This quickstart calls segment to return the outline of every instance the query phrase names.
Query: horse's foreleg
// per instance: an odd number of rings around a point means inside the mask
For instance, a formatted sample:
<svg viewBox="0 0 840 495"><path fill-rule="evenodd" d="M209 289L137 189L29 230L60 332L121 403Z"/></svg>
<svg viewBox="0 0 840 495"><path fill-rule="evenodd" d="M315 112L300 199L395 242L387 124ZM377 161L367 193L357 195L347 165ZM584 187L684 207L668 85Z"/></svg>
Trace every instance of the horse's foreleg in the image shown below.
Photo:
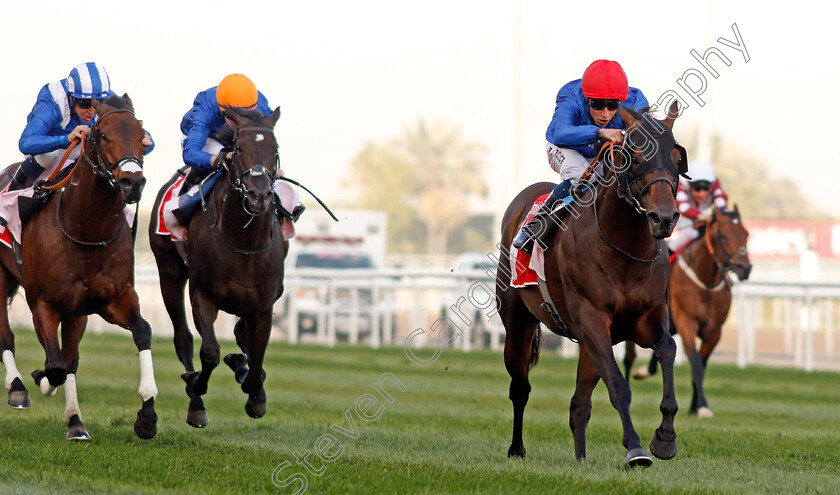
<svg viewBox="0 0 840 495"><path fill-rule="evenodd" d="M61 336L62 344L61 351L67 371L67 376L64 388L65 396L65 411L63 419L68 429L65 437L69 440L90 440L90 436L82 421L78 398L76 377L79 361L79 345L85 330L88 316L61 319Z"/></svg>
<svg viewBox="0 0 840 495"><path fill-rule="evenodd" d="M700 371L700 380L697 393L698 399L698 408L697 413L699 418L709 418L713 417L713 413L709 407L706 401L703 385L707 368L708 359L721 338L721 329L717 328L712 334L702 341L699 353L699 358L701 367Z"/></svg>
<svg viewBox="0 0 840 495"><path fill-rule="evenodd" d="M155 379L151 348L151 328L147 321L140 316L139 299L135 291L131 288L125 291L100 313L103 318L109 322L130 330L134 341L139 353L140 375L141 375L138 391L143 403L134 423L134 429L139 438L148 439L152 438L156 435L157 427L157 416L155 410L155 399L158 393Z"/></svg>
<svg viewBox="0 0 840 495"><path fill-rule="evenodd" d="M205 394L210 376L220 360L220 348L215 336L213 325L218 315L218 309L212 301L199 291L193 291L190 296L195 326L201 337L202 341L199 354L202 366L201 371L189 371L183 374L182 378L186 383L186 391L191 400L188 410L187 423L200 429L209 423L204 404L201 396Z"/></svg>
<svg viewBox="0 0 840 495"><path fill-rule="evenodd" d="M611 403L619 414L623 428L623 445L627 450L624 465L628 467L643 466L648 466L652 464L652 460L642 447L639 436L633 426L630 414L631 393L630 388L614 358L609 330L611 323L605 314L583 302L581 307L579 328L583 329L581 343L586 349L595 368L607 386Z"/></svg>
<svg viewBox="0 0 840 495"><path fill-rule="evenodd" d="M586 456L586 446L585 433L591 414L591 399L592 393L600 378L597 371L591 361L585 347L581 347L577 370L576 389L571 401L569 424L573 434L575 445L575 452L577 460L583 460Z"/></svg>
<svg viewBox="0 0 840 495"><path fill-rule="evenodd" d="M697 322L691 318L685 316L678 319L679 334L682 339L685 354L690 364L692 379L692 386L693 390L691 404L689 414L698 414L699 409L703 408L708 410L702 387L704 375L704 366L697 351L697 346L696 342L697 338L698 326Z"/></svg>
<svg viewBox="0 0 840 495"><path fill-rule="evenodd" d="M660 410L662 414L662 423L656 431L649 445L652 453L660 459L671 459L676 455L678 447L674 425L674 420L678 407L675 395L674 374L673 370L676 351L676 345L673 338L667 331L663 331L659 338L654 344L654 355L651 359L661 362L663 383L663 396L660 405Z"/></svg>
<svg viewBox="0 0 840 495"><path fill-rule="evenodd" d="M231 369L234 373L235 379L237 383L242 384L248 372L249 348L249 325L244 318L240 317L234 327L234 333L237 344L243 353L232 353L228 354L224 357L224 361Z"/></svg>
<svg viewBox="0 0 840 495"><path fill-rule="evenodd" d="M263 366L264 357L271 330L271 322L272 310L268 309L258 316L255 321L248 323L249 330L248 335L248 372L241 384L242 391L250 395L245 406L246 414L253 418L260 418L266 413L266 397L263 384L265 377Z"/></svg>
<svg viewBox="0 0 840 495"><path fill-rule="evenodd" d="M45 369L42 373L37 370L33 373L33 377L40 386L43 395L54 395L56 387L65 383L67 372L60 350L58 342L58 329L60 318L57 311L44 301L39 300L31 307L33 315L33 324L38 338L45 351ZM43 378L47 379L46 383Z"/></svg>

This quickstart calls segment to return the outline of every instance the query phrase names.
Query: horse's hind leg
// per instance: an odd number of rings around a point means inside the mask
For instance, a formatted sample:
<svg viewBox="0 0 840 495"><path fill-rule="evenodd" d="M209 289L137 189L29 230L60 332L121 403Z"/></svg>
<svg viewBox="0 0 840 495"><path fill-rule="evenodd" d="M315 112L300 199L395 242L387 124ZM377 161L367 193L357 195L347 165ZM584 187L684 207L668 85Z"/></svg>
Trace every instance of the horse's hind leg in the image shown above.
<svg viewBox="0 0 840 495"><path fill-rule="evenodd" d="M591 399L592 393L600 378L585 348L581 347L577 370L576 389L570 404L570 417L569 424L574 437L576 458L580 461L586 458L586 446L585 433L591 414Z"/></svg>
<svg viewBox="0 0 840 495"><path fill-rule="evenodd" d="M703 383L705 371L705 367L698 353L696 344L698 329L698 323L693 319L685 316L680 318L679 333L682 339L685 353L691 366L692 384L693 389L690 409L688 414L699 415L700 409L704 410L704 417L709 417L711 412L708 408L703 391Z"/></svg>
<svg viewBox="0 0 840 495"><path fill-rule="evenodd" d="M531 387L528 376L531 367L535 364L538 357L541 343L541 338L538 320L528 311L518 294L510 292L516 289L508 289L508 292L500 292L500 315L506 331L504 352L505 366L511 378L509 397L512 403L514 412L512 440L508 452L508 457L524 457L526 452L522 436L524 410L529 398Z"/></svg>
<svg viewBox="0 0 840 495"><path fill-rule="evenodd" d="M5 387L9 390L8 406L17 409L27 409L31 406L28 392L23 383L22 377L16 365L15 356L14 336L9 325L8 312L8 307L5 300L0 305L0 358L6 369ZM7 300L12 296L17 288L17 283L4 268L0 268L0 296L7 295Z"/></svg>
<svg viewBox="0 0 840 495"><path fill-rule="evenodd" d="M629 382L631 375L632 367L636 357L636 347L634 343L630 341L626 341L625 344L624 366L625 370L624 377Z"/></svg>
<svg viewBox="0 0 840 495"><path fill-rule="evenodd" d="M140 314L139 299L134 289L130 288L125 290L100 313L105 320L131 331L134 342L139 352L140 376L140 383L138 392L142 400L142 408L138 412L133 426L136 434L142 439L152 439L157 433L157 417L154 406L158 390L156 386L151 349L151 328L149 324Z"/></svg>
<svg viewBox="0 0 840 495"><path fill-rule="evenodd" d="M248 341L248 361L249 369L241 384L241 389L249 395L245 408L247 414L253 418L260 418L266 413L266 396L263 384L265 377L263 366L264 357L271 330L271 308L261 314L249 324Z"/></svg>
<svg viewBox="0 0 840 495"><path fill-rule="evenodd" d="M82 441L90 440L90 436L81 419L81 414L78 399L76 377L79 360L79 344L86 328L87 316L63 319L61 323L62 355L67 370L67 374L64 388L65 394L65 405L64 422L68 429L66 436L67 440Z"/></svg>

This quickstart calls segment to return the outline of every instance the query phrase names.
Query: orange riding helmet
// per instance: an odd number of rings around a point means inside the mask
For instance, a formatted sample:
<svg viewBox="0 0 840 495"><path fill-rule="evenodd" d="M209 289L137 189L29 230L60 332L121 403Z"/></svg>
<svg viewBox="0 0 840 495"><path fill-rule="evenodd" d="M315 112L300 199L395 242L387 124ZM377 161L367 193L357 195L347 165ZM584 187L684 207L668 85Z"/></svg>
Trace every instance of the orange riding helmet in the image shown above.
<svg viewBox="0 0 840 495"><path fill-rule="evenodd" d="M584 96L595 99L617 99L621 101L627 100L629 90L627 77L621 66L617 62L608 60L601 59L594 62L588 66L583 75L581 85Z"/></svg>
<svg viewBox="0 0 840 495"><path fill-rule="evenodd" d="M217 87L216 92L217 103L222 109L231 107L238 108L252 109L256 106L258 99L258 92L256 87L252 81L243 74L233 73L223 78Z"/></svg>

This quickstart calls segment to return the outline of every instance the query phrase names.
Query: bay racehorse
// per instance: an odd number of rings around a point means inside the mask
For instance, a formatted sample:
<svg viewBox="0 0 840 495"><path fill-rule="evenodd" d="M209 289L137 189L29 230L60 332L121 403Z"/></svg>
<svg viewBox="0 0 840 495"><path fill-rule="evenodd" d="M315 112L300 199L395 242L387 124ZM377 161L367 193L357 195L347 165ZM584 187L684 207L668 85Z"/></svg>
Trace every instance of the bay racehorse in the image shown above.
<svg viewBox="0 0 840 495"><path fill-rule="evenodd" d="M662 459L672 458L678 450L673 421L677 408L673 380L673 365L676 345L668 332L667 286L669 269L667 252L661 239L670 235L678 216L675 199L678 176L686 167L685 150L674 141L672 126L678 110L674 102L665 121L656 121L648 113L640 114L622 107L619 112L628 129L624 144L607 161L608 165L599 186L581 195L571 206L577 212L552 236L545 254L545 273L550 300L559 314L558 320L550 315L541 292L536 287L514 288L510 285L510 254L506 251L534 201L554 187L552 183L538 183L525 188L509 205L502 222L502 257L497 274L497 293L500 315L506 330L504 357L507 370L511 377L510 393L514 414L512 442L508 451L508 457L523 457L525 453L522 436L523 414L530 394L529 371L537 362L541 343L540 322L556 334L572 337L580 342L576 389L571 401L570 422L578 461L586 457L585 431L590 417L592 391L602 378L606 384L612 405L618 411L624 431L625 466L647 466L653 462L641 444L630 417L630 389L615 361L612 346L628 339L653 350L663 364L662 421L649 444L654 455Z"/></svg>
<svg viewBox="0 0 840 495"><path fill-rule="evenodd" d="M12 249L0 248L0 293L11 299L20 285L24 288L37 336L46 353L45 368L32 374L44 395L55 394L55 387L64 385L66 400L64 422L68 426L67 439L86 440L90 437L82 421L77 395L76 373L79 365L79 345L86 327L88 315L97 314L108 322L131 331L139 354L141 377L139 393L144 403L134 423L135 432L144 440L156 435L157 418L154 407L157 392L152 365L150 325L141 317L138 297L134 287L134 240L124 212L126 203L138 203L145 183L142 166L144 130L134 115L132 101L126 96L113 95L100 102L93 100L98 117L89 135L82 138L84 149L62 188L56 188L43 205L22 227L22 264L19 269ZM7 384L10 388L9 406L21 409L29 407L29 396L14 362L14 339L9 326L7 304L0 306L0 347L7 370ZM61 341L57 335L61 326Z"/></svg>
<svg viewBox="0 0 840 495"><path fill-rule="evenodd" d="M674 326L671 333L678 332L691 368L693 390L690 413L705 419L714 416L704 395L703 384L708 359L721 338L722 328L731 307L731 285L727 272L734 272L740 281L747 280L752 267L748 256L747 245L748 233L743 224L736 206L732 212L715 208L704 234L684 248L672 265L670 281L670 308ZM634 377L643 378L656 372L657 360L652 358L647 369L638 369L633 372ZM635 351L629 344L625 364L628 371L632 368ZM698 337L701 344L698 352L697 345Z"/></svg>
<svg viewBox="0 0 840 495"><path fill-rule="evenodd" d="M220 139L233 142L233 157L224 164L226 178L219 180L189 224L185 249L186 265L171 237L155 234L155 220L150 227L151 246L157 262L163 299L173 324L176 353L185 368L182 378L186 383L186 392L190 400L187 423L200 429L209 423L202 397L206 392L210 375L220 361L220 348L213 326L220 310L239 317L234 329L236 341L243 353L225 355L225 362L234 370L236 379L248 397L245 407L247 414L256 419L266 413L263 361L270 333L273 305L283 292L284 262L288 245L281 231L281 220L277 213L273 186L278 174L278 147L273 129L281 113L278 108L267 118L258 111L242 112L227 109L225 116L235 124L230 137ZM201 370L195 371L193 363L193 338L187 325L184 303L184 288L187 281L195 326L202 339L200 350ZM160 191L153 211L157 211L167 189L177 178L177 174Z"/></svg>

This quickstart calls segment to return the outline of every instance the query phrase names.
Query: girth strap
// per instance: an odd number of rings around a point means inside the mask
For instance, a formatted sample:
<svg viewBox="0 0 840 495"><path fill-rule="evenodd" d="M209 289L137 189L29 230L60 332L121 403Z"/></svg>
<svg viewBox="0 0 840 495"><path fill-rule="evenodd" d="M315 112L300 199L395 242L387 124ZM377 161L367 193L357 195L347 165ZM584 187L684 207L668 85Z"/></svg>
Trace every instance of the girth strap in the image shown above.
<svg viewBox="0 0 840 495"><path fill-rule="evenodd" d="M559 328L561 332L561 336L565 337L574 343L578 343L578 339L573 336L568 326L561 318L552 300L546 281L537 276L537 278L539 289L544 301L540 306L543 311L551 315L552 319Z"/></svg>

